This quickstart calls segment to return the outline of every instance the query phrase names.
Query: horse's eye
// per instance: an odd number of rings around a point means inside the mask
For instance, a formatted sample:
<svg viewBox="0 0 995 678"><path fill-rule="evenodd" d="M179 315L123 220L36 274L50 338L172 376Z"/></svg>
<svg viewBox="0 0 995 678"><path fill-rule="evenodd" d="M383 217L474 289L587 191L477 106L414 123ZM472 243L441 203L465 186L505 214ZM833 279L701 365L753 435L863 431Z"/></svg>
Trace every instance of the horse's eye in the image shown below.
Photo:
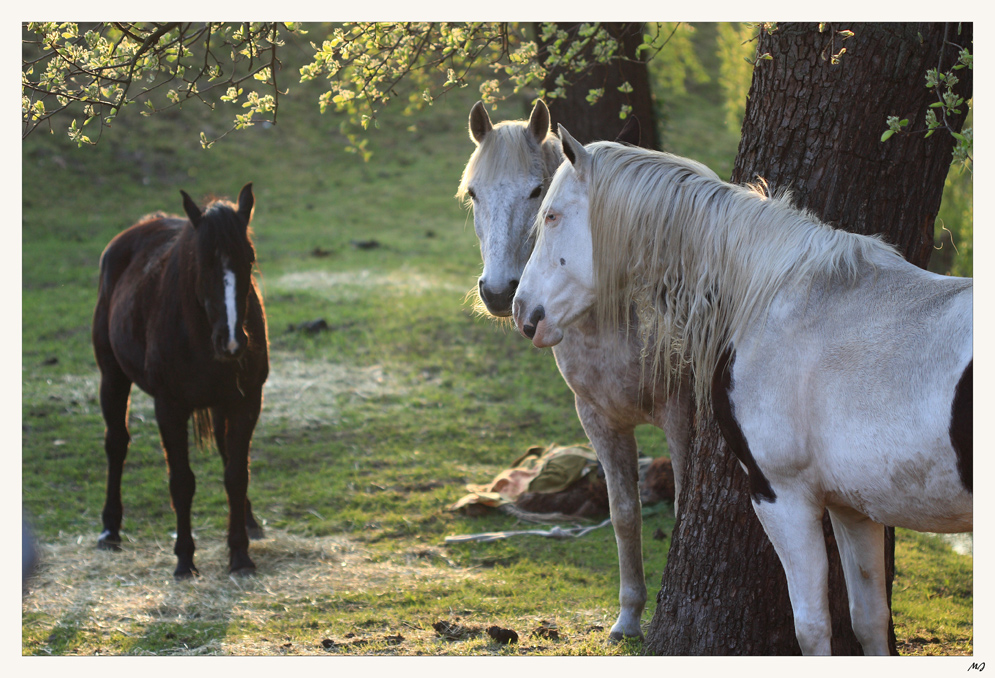
<svg viewBox="0 0 995 678"><path fill-rule="evenodd" d="M468 194L471 199L472 200L476 200L476 196L475 192L472 188L468 188Z"/></svg>
<svg viewBox="0 0 995 678"><path fill-rule="evenodd" d="M529 196L529 199L533 199L537 198L541 195L542 189L542 185L539 185L533 190Z"/></svg>
<svg viewBox="0 0 995 678"><path fill-rule="evenodd" d="M558 214L551 212L547 212L545 216L545 221L547 225L554 226L558 218Z"/></svg>

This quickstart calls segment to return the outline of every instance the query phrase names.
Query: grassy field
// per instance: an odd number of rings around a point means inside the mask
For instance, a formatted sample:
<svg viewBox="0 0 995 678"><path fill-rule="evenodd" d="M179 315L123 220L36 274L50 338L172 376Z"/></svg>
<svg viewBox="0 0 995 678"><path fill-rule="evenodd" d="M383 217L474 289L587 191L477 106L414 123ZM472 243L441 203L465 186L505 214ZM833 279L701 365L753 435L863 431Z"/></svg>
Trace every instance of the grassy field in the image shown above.
<svg viewBox="0 0 995 678"><path fill-rule="evenodd" d="M22 143L22 499L40 541L41 565L22 600L22 652L27 655L508 655L639 655L638 643L605 643L618 606L615 543L609 526L570 542L531 536L488 543L444 545L445 536L532 527L500 513L473 519L444 510L472 483L485 483L529 446L586 441L550 352L534 350L508 326L474 316L464 298L481 270L471 217L452 197L471 147L465 127L472 94L445 99L417 119L387 118L369 142L375 156L368 165L346 152L336 117L317 113L316 92L298 85L281 101L280 124L237 133L204 152L196 139L203 111L121 119L96 148L77 149L60 136L36 133ZM263 414L253 440L250 496L268 537L250 546L259 574L235 579L226 575L225 508L221 463L214 453L195 453L194 527L201 577L195 581L173 581L172 531L176 528L150 398L134 390L130 422L133 440L125 469L123 553L97 552L105 473L97 374L89 339L99 254L111 237L149 211L181 212L179 188L199 197L212 193L233 197L246 181L255 182L255 240L269 326L272 365ZM972 558L954 553L934 537L900 533L894 603L896 630L903 653L969 655L972 651ZM647 507L643 525L650 620L673 526L672 506ZM640 428L639 444L651 457L667 453L662 432ZM485 632L493 624L518 631L519 644L499 646ZM528 104L524 100L504 103L493 118L522 117ZM298 327L321 318L330 330L310 335ZM447 639L433 628L440 621L460 627ZM372 238L380 246L362 250L351 243ZM673 149L693 156L693 138L681 135L688 148Z"/></svg>

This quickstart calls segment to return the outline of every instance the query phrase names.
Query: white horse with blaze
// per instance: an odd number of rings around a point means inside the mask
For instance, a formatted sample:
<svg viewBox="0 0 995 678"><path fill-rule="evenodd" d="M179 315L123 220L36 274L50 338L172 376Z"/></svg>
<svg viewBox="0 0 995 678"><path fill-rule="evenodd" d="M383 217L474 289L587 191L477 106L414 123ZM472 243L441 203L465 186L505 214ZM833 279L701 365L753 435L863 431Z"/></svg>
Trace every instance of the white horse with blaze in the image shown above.
<svg viewBox="0 0 995 678"><path fill-rule="evenodd" d="M630 317L622 309L637 308L640 330L657 338L646 358L661 373L675 379L690 372L699 413L711 412L749 478L752 504L785 569L798 642L804 654L830 654L826 553L820 518L828 508L843 563L854 631L866 654L887 654L888 609L884 575L884 524L937 533L973 530L973 335L973 280L935 275L911 265L880 239L833 229L779 198L723 182L699 163L671 155L602 142L581 146L560 126L565 163L559 168L540 207L535 247L513 300L516 326L539 347L556 345L574 322L592 311L600 324L624 329Z"/></svg>

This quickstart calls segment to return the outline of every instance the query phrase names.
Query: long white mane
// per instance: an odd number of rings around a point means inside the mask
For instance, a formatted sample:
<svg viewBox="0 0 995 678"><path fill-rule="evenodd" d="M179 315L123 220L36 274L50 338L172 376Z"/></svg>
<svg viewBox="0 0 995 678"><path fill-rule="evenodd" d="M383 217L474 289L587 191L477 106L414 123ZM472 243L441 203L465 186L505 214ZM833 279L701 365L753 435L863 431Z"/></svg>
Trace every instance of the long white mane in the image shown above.
<svg viewBox="0 0 995 678"><path fill-rule="evenodd" d="M813 279L845 285L854 280L863 264L900 255L882 240L835 229L791 205L789 193L769 196L757 187L732 185L698 162L669 154L599 141L586 147L593 159L588 177L598 323L614 332L627 324L634 310L644 348L644 366L651 365L651 375L673 381L690 365L698 408L710 407L710 383L717 361L727 346L735 343L743 330L763 320L775 295L787 284L806 290Z"/></svg>
<svg viewBox="0 0 995 678"><path fill-rule="evenodd" d="M471 181L487 182L496 181L509 176L526 176L533 169L539 169L547 183L562 160L560 140L551 131L539 146L528 130L528 120L513 120L496 123L472 154L464 169L456 196L461 201L466 201Z"/></svg>

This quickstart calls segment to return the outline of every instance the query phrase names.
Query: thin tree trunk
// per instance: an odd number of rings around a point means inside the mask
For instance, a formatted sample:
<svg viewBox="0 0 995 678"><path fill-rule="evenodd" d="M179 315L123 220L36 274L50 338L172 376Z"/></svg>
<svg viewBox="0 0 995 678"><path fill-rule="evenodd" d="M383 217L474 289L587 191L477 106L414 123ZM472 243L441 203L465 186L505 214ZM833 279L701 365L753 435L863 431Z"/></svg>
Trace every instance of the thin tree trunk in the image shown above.
<svg viewBox="0 0 995 678"><path fill-rule="evenodd" d="M657 148L656 124L647 65L637 54L636 50L643 40L643 23L603 23L604 28L620 43L621 59L615 59L605 66L596 66L580 78L567 72L561 73L571 81L564 98L546 99L551 115L554 131L558 123L562 123L576 139L584 143L599 140L613 140L625 122L618 116L622 105L629 105L640 123L641 135L640 145L647 148ZM589 90L603 88L605 92L593 106L587 100ZM582 24L560 22L557 26L574 36ZM551 71L542 84L548 89L553 89L560 71ZM547 44L538 38L540 63L546 58ZM618 91L625 81L633 87L629 92ZM593 60L588 50L582 54L589 60Z"/></svg>
<svg viewBox="0 0 995 678"><path fill-rule="evenodd" d="M884 233L915 265L926 266L932 247L934 222L950 160L952 137L941 131L924 140L922 133L896 135L883 144L880 140L888 115L910 118L909 130L923 129L927 106L935 100L925 87L925 71L938 65L945 70L954 63L958 49L944 44L944 39L971 48L972 25L940 24L889 24L830 24L821 33L816 25L779 24L774 32L762 31L757 52L773 58L759 60L754 72L739 151L733 173L733 182L766 180L772 188L791 187L797 203L833 225L860 233ZM782 655L799 653L783 570L751 507L746 478L711 418L692 422L690 459L668 561L646 643L647 653L687 655L722 654ZM831 559L830 594L834 654L862 654L850 627L845 587L831 530L827 528L827 548ZM961 96L971 98L970 71L963 69ZM885 553L889 568L894 568L893 531ZM838 30L853 30L854 36L843 42ZM846 49L834 66L831 57ZM959 132L964 116L953 122ZM897 654L892 631L891 650Z"/></svg>

